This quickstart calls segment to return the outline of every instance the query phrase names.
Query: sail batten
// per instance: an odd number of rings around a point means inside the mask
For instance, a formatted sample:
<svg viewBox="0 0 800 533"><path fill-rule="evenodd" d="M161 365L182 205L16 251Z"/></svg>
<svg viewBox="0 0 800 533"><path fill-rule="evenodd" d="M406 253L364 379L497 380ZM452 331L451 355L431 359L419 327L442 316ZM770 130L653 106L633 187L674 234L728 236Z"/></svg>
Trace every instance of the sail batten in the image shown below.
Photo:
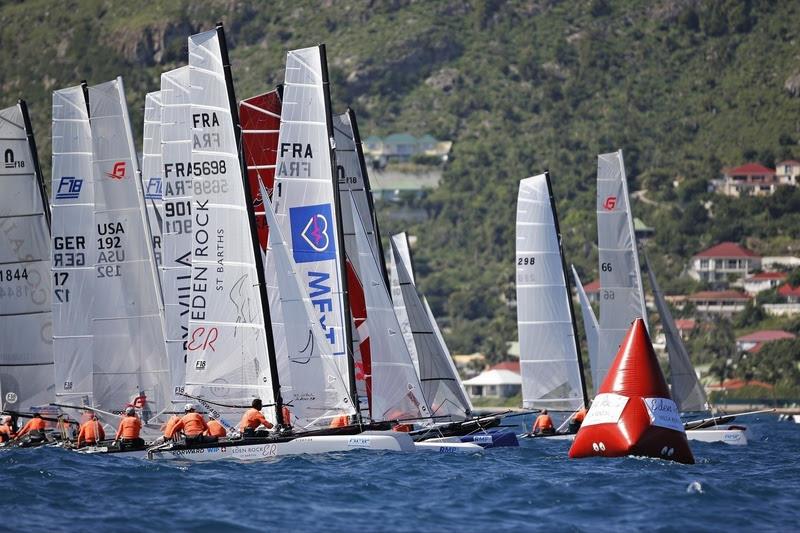
<svg viewBox="0 0 800 533"><path fill-rule="evenodd" d="M578 342L575 332L569 291L561 251L556 216L552 202L548 174L542 174L521 180L518 193L516 254L517 314L520 348L523 408L536 408L544 406L556 410L573 411L585 404L585 394Z"/></svg>

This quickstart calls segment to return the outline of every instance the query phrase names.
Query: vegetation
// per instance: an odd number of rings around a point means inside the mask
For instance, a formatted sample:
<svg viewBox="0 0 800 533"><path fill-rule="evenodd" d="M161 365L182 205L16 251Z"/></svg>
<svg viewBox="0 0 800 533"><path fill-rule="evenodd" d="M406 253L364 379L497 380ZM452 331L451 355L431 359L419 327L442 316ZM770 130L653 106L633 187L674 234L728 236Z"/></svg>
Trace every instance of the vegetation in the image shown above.
<svg viewBox="0 0 800 533"><path fill-rule="evenodd" d="M123 74L134 124L140 134L145 92L159 89L159 74L186 62L186 36L225 21L239 98L265 91L282 81L285 50L327 42L334 108L356 108L362 134L426 133L455 142L440 187L423 202L431 218L410 228L389 213L392 206L380 205L384 236L403 229L419 236L415 257L421 287L445 327L452 351L466 353L482 348L493 359L504 357L506 342L516 338L514 299L514 210L518 179L551 169L567 254L586 282L596 277L595 155L623 148L631 191L643 189L653 205L634 199L633 212L657 233L648 245L651 262L666 293L691 289L696 285L681 274L691 254L720 240L741 241L760 253L795 253L800 245L800 190L786 187L770 198L730 199L707 193L708 179L717 177L721 167L756 160L768 165L784 157L799 157L797 118L800 114L800 41L795 37L800 3L759 0L583 0L557 3L532 0L355 1L193 2L187 0L116 3L105 0L0 1L0 104L11 105L18 96L29 100L45 170L49 167L50 91L86 80L93 84Z"/></svg>

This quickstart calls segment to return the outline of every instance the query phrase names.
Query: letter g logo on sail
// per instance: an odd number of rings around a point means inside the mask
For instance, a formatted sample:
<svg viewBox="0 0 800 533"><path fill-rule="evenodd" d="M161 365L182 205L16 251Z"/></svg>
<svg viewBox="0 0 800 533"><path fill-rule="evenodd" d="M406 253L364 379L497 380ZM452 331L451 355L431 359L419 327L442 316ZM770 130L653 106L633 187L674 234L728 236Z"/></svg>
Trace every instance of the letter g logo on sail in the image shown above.
<svg viewBox="0 0 800 533"><path fill-rule="evenodd" d="M331 208L330 204L319 204L317 205L290 208L289 212L291 227L293 254L294 260L298 263L321 261L335 259L335 236L333 232Z"/></svg>

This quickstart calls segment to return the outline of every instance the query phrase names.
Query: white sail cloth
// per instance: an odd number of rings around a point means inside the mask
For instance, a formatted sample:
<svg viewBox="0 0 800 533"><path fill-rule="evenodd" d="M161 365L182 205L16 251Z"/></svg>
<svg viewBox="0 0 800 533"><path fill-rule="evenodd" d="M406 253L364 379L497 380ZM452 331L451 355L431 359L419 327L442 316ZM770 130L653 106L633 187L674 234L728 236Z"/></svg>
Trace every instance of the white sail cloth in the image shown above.
<svg viewBox="0 0 800 533"><path fill-rule="evenodd" d="M523 404L524 408L546 408L554 410L575 411L583 405L582 379L577 342L574 333L572 316L557 231L546 174L520 180L516 222L516 261L517 318L519 333Z"/></svg>
<svg viewBox="0 0 800 533"><path fill-rule="evenodd" d="M358 251L354 265L363 285L368 317L370 321L370 340L372 360L372 409L373 421L429 418L431 415L419 379L399 327L379 263L368 243L367 236L358 222L355 226L356 243ZM352 210L357 210L355 203L351 200Z"/></svg>
<svg viewBox="0 0 800 533"><path fill-rule="evenodd" d="M626 175L621 151L598 155L597 190L597 202L596 206L600 273L600 330L597 363L592 369L595 386L601 383L614 359L621 342L634 319L641 317L647 326L647 320L636 241L630 209Z"/></svg>
<svg viewBox="0 0 800 533"><path fill-rule="evenodd" d="M390 257L392 258L392 267L390 270L390 287L394 308L403 337L408 347L408 349L419 375L420 369L419 356L413 334L407 309L404 300L398 272L396 254L393 252ZM393 235L391 239L392 248L397 250L397 255L404 264L412 282L414 281L413 268L410 257L410 251L408 247L408 242L405 233L397 235Z"/></svg>
<svg viewBox="0 0 800 533"><path fill-rule="evenodd" d="M144 394L151 412L158 413L167 405L169 391L168 372L161 310L159 284L145 212L144 199L122 81L118 79L88 87L92 141L95 237L92 242L94 273L91 288L95 295L91 309L93 342L93 396L94 406L107 411L120 411L135 397Z"/></svg>
<svg viewBox="0 0 800 533"><path fill-rule="evenodd" d="M192 268L188 350L186 373L186 393L214 403L221 415L233 417L255 397L261 398L265 405L274 404L262 300L259 289L255 255L234 128L234 124L225 72L219 30L213 30L189 37L189 69L192 127L191 171L192 187ZM274 408L269 416L274 420Z"/></svg>
<svg viewBox="0 0 800 533"><path fill-rule="evenodd" d="M444 348L426 301L425 305L417 291L408 267L411 264L405 234L392 236L392 264L398 278L401 294L394 302L395 310L399 302L405 311L409 321L413 344L418 355L419 368L418 373L424 397L430 409L431 416L438 422L447 421L462 421L470 416L472 408L449 354ZM397 246L399 240L404 245L405 253Z"/></svg>
<svg viewBox="0 0 800 533"><path fill-rule="evenodd" d="M76 86L54 91L52 102L52 200L53 348L56 394L57 399L74 405L92 405L92 392L93 347L91 311L94 306L95 255L94 192L92 168L92 139L83 86Z"/></svg>
<svg viewBox="0 0 800 533"><path fill-rule="evenodd" d="M297 276L297 267L290 255L289 248L277 223L267 192L262 185L261 192L267 222L270 228L269 239L268 259L274 266L285 327L284 331L288 355L285 372L280 374L281 394L285 405L289 406L292 416L291 425L297 427L328 426L332 418L343 415L355 415L355 409L348 393L348 376L340 373L329 342L325 338L312 306L312 302Z"/></svg>
<svg viewBox="0 0 800 533"><path fill-rule="evenodd" d="M300 279L313 304L316 315L339 368L339 375L349 375L349 356L351 351L348 322L351 318L346 308L343 251L341 247L338 208L333 179L331 153L333 139L325 76L327 72L321 46L288 51L287 57L275 178L272 200L277 222L283 235L287 236Z"/></svg>
<svg viewBox="0 0 800 533"><path fill-rule="evenodd" d="M160 90L146 94L145 103L143 134L142 163L141 168L146 208L147 221L152 239L152 248L158 269L157 274L161 277L162 253L162 223L163 201L162 195L163 181L163 170L161 156L161 97Z"/></svg>
<svg viewBox="0 0 800 533"><path fill-rule="evenodd" d="M186 344L188 340L191 288L192 223L191 201L192 197L192 177L188 170L191 166L192 134L189 81L189 67L186 66L161 74L161 160L163 167L162 201L163 205L162 260L162 281L164 290L165 334L169 362L172 402L186 401L183 395L186 370Z"/></svg>
<svg viewBox="0 0 800 533"><path fill-rule="evenodd" d="M24 116L23 103L0 111L0 153L4 157L0 169L0 248L0 326L0 404L6 409L24 411L51 403L55 398L53 363L51 285L50 264L50 232L45 201L36 171L38 164L28 142Z"/></svg>

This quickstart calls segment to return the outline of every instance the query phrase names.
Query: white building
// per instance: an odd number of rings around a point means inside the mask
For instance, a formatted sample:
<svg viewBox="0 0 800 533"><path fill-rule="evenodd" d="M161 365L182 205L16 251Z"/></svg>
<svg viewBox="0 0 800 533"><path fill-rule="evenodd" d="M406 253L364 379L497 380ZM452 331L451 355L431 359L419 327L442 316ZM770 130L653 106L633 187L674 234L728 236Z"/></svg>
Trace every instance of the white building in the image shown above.
<svg viewBox="0 0 800 533"><path fill-rule="evenodd" d="M747 278L752 271L761 269L761 257L737 244L732 242L723 242L693 256L692 263L689 273L694 279L710 282L726 282L733 278Z"/></svg>
<svg viewBox="0 0 800 533"><path fill-rule="evenodd" d="M788 275L783 272L760 272L749 277L744 280L744 288L747 293L751 295L755 295L761 292L772 289L781 285L786 279Z"/></svg>
<svg viewBox="0 0 800 533"><path fill-rule="evenodd" d="M521 376L519 371L510 370L509 368L514 368L515 364L501 363L464 382L465 387L472 398L498 398L502 399L511 397L521 393ZM517 361L516 367L518 370L519 364Z"/></svg>

